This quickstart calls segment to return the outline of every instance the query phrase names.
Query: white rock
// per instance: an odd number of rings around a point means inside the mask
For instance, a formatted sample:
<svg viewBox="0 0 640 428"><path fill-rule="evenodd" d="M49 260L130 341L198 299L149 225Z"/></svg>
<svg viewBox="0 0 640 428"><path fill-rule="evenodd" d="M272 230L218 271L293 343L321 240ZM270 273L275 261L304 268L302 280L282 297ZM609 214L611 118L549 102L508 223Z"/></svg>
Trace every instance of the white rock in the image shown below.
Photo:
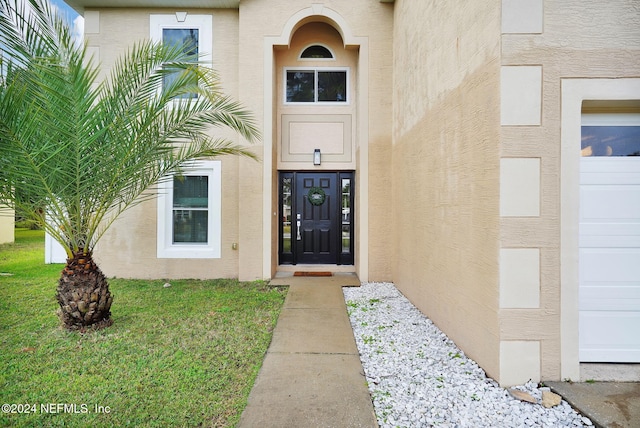
<svg viewBox="0 0 640 428"><path fill-rule="evenodd" d="M344 288L346 301L358 303L356 307L349 306L351 322L380 427L405 426L409 427L436 426L444 427L493 426L525 427L534 426L592 426L591 421L578 415L566 402L549 409L516 400L493 380L472 360L468 359L460 349L426 317L422 314L390 283L366 283L358 288ZM516 387L539 401L542 397L542 391L533 381Z"/></svg>

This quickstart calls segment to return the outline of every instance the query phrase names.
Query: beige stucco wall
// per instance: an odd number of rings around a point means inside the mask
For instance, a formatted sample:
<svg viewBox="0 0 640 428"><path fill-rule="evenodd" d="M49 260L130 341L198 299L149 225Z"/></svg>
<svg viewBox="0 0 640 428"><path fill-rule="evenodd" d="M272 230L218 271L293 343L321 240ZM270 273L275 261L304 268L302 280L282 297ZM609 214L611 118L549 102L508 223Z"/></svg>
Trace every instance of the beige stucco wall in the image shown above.
<svg viewBox="0 0 640 428"><path fill-rule="evenodd" d="M630 91L634 83L632 78L640 75L640 12L633 0L618 0L603 7L596 1L501 0L476 6L460 1L435 5L399 0L395 2L394 43L394 121L393 176L395 229L394 246L394 280L401 290L492 376L504 385L576 376L577 371L577 232L578 199L576 182L579 153L561 152L561 131L565 140L576 132L563 132L563 126L579 131L579 122L566 124L561 113L563 83L596 79L619 78L611 99L620 98L626 84ZM570 116L579 121L578 110ZM594 91L585 89L584 98ZM600 90L597 99L606 99Z"/></svg>
<svg viewBox="0 0 640 428"><path fill-rule="evenodd" d="M394 38L394 102L393 189L393 233L394 281L400 290L491 376L499 377L499 320L498 316L499 248L499 170L500 144L499 110L500 36L500 2L423 2L396 0L395 5Z"/></svg>
<svg viewBox="0 0 640 428"><path fill-rule="evenodd" d="M0 205L0 244L14 242L15 236L15 214L14 210L5 206Z"/></svg>
<svg viewBox="0 0 640 428"><path fill-rule="evenodd" d="M156 203L151 201L136 207L123 215L106 234L96 249L96 256L107 275L149 278L204 277L238 277L245 280L271 277L277 268L277 138L276 66L273 49L288 49L288 40L269 45L267 39L277 37L291 37L302 24L317 21L328 22L326 15L336 17L331 23L353 43L347 47L352 62L365 60L369 66L363 73L364 79L354 75L361 104L357 103L356 122L353 126L353 161L348 169L356 169L358 190L356 209L365 220L357 223L357 236L364 244L356 243L356 264L361 263L361 277L390 281L391 273L388 246L391 234L387 224L391 221L390 198L391 193L389 161L391 142L391 38L393 11L392 6L369 0L346 2L334 0L322 4L299 0L275 2L241 2L239 10L191 9L189 14L213 14L213 66L220 71L224 88L253 112L263 132L263 141L251 147L263 159L258 163L245 159L223 158L222 194L222 255L220 259L196 260L156 259ZM117 58L133 41L149 37L149 13L172 13L183 9L122 9L85 10L85 31L91 53L102 63L104 74L108 73ZM370 196L366 191L370 181L376 190ZM294 22L299 15L302 22Z"/></svg>
<svg viewBox="0 0 640 428"><path fill-rule="evenodd" d="M239 277L239 253L242 248L239 230L240 189L243 183L239 175L240 159L228 156L219 158L222 162L222 218L221 255L220 259L160 259L156 257L157 245L157 209L155 200L143 203L124 213L105 234L96 248L95 254L100 266L107 276L146 278L194 278ZM86 35L90 49L101 62L106 75L116 60L135 40L149 39L149 13L171 13L182 9L104 9L99 11L89 10L84 12L90 14L85 26ZM213 14L213 67L219 72L225 92L234 97L238 97L238 11L232 9L210 10L187 10L193 14ZM241 160L250 168L261 172L261 163L249 160ZM215 134L236 140L236 136L227 131L217 129ZM259 223L259 214L255 213L253 223ZM233 243L238 243L238 250L233 249Z"/></svg>
<svg viewBox="0 0 640 428"><path fill-rule="evenodd" d="M577 177L577 169L572 170L565 165L578 165L580 138L572 143L577 150L562 152L561 134L567 126L579 130L579 102L573 115L575 123L566 123L560 108L568 101L562 98L563 82L572 82L576 79L597 79L635 77L640 76L640 11L635 0L617 0L604 4L595 0L543 1L530 1L542 11L541 24L519 32L523 25L503 25L501 65L512 70L537 67L541 72L541 80L534 88L540 98L538 123L502 126L502 160L538 162L537 172L521 191L539 191L538 210L519 215L503 215L500 223L501 233L500 238L502 250L526 252L537 251L539 255L539 303L520 308L503 308L500 312L500 336L503 344L517 342L537 345L540 380L577 379L577 278L562 274L565 269L571 270L578 258L577 247L561 241L561 236L577 231L578 186L569 188L563 195L560 182L566 181L566 176ZM510 355L503 355L503 359L516 358L523 353L517 351ZM561 330L561 324L568 319L572 327ZM512 174L506 174L505 180L518 179ZM611 99L619 98L619 94L611 92ZM564 305L561 300L567 296L572 296ZM509 8L509 0L504 0L504 7ZM605 87L593 80L595 86ZM624 87L624 80L617 86ZM501 284L506 289L510 284Z"/></svg>

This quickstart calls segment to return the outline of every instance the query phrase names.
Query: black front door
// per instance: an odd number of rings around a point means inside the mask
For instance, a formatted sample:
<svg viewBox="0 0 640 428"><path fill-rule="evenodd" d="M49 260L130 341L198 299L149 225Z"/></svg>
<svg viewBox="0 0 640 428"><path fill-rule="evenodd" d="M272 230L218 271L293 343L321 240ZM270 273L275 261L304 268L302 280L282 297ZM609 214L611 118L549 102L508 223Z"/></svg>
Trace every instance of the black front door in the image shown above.
<svg viewBox="0 0 640 428"><path fill-rule="evenodd" d="M352 222L353 190L353 174L349 172L283 172L280 176L280 264L353 264L353 228Z"/></svg>

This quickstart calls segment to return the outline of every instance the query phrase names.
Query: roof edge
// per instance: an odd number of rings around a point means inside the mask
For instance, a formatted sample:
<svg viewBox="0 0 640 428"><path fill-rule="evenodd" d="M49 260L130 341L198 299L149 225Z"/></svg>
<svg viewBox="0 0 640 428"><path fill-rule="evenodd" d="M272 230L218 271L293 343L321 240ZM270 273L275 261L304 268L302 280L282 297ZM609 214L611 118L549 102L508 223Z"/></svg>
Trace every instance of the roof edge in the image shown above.
<svg viewBox="0 0 640 428"><path fill-rule="evenodd" d="M191 8L203 8L216 9L220 8L235 9L239 9L240 0L64 0L66 4L82 15L86 8L125 8L129 7L142 8L178 8L182 9Z"/></svg>

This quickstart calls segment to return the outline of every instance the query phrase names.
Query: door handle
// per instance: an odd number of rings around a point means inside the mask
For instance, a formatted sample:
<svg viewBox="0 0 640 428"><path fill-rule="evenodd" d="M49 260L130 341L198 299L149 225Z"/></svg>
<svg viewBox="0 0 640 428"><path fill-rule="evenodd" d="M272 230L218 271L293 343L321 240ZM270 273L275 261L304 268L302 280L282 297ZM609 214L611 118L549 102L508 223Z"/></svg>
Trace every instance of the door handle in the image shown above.
<svg viewBox="0 0 640 428"><path fill-rule="evenodd" d="M300 241L301 241L301 235L300 231L301 225L301 215L299 214L297 214L297 235L297 240Z"/></svg>

